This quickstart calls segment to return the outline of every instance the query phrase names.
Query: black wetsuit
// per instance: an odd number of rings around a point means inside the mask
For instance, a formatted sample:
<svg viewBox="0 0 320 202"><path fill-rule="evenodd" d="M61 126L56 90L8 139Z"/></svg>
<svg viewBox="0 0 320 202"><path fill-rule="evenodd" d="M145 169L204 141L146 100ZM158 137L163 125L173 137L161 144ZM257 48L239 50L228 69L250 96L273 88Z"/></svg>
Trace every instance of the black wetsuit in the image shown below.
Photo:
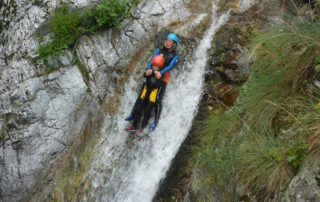
<svg viewBox="0 0 320 202"><path fill-rule="evenodd" d="M144 112L144 116L141 125L141 129L145 128L151 116L152 110L155 106L157 101L157 96L158 90L162 82L162 80L160 79L156 79L154 73L153 71L152 75L148 76L144 73L145 81L140 92L138 99L137 99L131 114L132 114L133 118L133 127L136 129L140 121L142 113Z"/></svg>
<svg viewBox="0 0 320 202"><path fill-rule="evenodd" d="M150 117L152 112L153 107L155 107L155 118L154 122L157 126L161 113L162 109L162 100L166 89L166 85L167 83L163 81L163 77L165 73L171 70L176 64L178 60L178 56L175 49L174 49L170 51L165 47L161 48L163 49L157 49L148 64L147 69L151 69L151 62L153 58L157 55L162 54L165 59L165 61L164 68L159 72L163 75L162 76L157 82L156 87L158 88L156 97L156 101L155 103L149 102L143 102L146 100L141 100L141 94L142 94L145 87L148 82L148 78L146 77L147 80L143 83L139 96L131 112L131 114L133 117L133 128L137 128L143 110L144 108L144 118L142 122L141 129L145 128Z"/></svg>
<svg viewBox="0 0 320 202"><path fill-rule="evenodd" d="M154 123L157 125L158 122L162 111L162 101L166 88L167 83L163 81L162 81L158 91L157 100L155 108L155 118ZM175 49L171 51L170 51L165 47L161 48L163 49L159 49L160 51L159 55L160 54L162 54L165 59L165 67L170 67L170 65L176 66L174 65L177 63L172 64L172 60L176 57L177 57L177 54ZM170 71L172 67L173 68L172 66L170 69Z"/></svg>

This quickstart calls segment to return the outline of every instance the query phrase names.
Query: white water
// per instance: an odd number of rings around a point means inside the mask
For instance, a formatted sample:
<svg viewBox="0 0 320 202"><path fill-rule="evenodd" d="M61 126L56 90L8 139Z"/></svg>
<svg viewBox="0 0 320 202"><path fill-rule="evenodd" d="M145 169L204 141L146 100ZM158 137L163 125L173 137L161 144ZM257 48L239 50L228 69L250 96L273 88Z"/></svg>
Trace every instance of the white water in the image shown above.
<svg viewBox="0 0 320 202"><path fill-rule="evenodd" d="M210 43L214 34L220 26L224 24L228 18L229 12L219 17L216 16L216 7L213 7L212 21L211 25L200 42L193 57L179 67L179 72L173 71L172 77L166 91L163 101L163 111L157 129L147 137L141 139L131 137L134 135L123 132L127 124L124 119L130 111L137 97L136 89L138 84L132 77L126 86L125 94L122 100L119 115L112 117L106 117L103 131L103 137L95 149L97 153L87 176L88 182L85 186L90 188L90 193L86 193L84 197L84 201L103 201L136 202L151 201L155 194L158 188L160 180L165 177L166 172L169 168L171 162L188 133L192 125L192 121L196 113L204 83L205 66L208 58L207 51L210 47Z"/></svg>

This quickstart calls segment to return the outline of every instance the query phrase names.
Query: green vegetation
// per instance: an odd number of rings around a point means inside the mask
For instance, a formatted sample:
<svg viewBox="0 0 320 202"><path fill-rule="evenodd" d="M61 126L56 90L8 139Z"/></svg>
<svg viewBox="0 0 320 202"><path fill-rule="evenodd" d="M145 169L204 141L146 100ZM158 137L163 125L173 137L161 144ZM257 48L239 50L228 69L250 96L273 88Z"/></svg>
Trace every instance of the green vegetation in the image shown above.
<svg viewBox="0 0 320 202"><path fill-rule="evenodd" d="M65 4L57 10L51 18L49 22L50 31L53 33L52 40L46 44L40 46L38 52L41 59L61 53L62 50L70 48L74 48L73 47L79 37L83 34L85 30L81 27L82 21L82 16L79 10L71 10L68 4Z"/></svg>
<svg viewBox="0 0 320 202"><path fill-rule="evenodd" d="M45 73L48 74L49 74L57 70L59 68L55 66L56 65L51 64L50 65L47 59L48 58L46 58L44 59L43 60Z"/></svg>
<svg viewBox="0 0 320 202"><path fill-rule="evenodd" d="M233 171L232 171L234 160L233 162L234 153L233 148L229 147L229 146L232 141L232 137L239 129L241 125L239 118L231 111L225 113L217 116L218 115L213 114L206 119L201 125L200 128L202 128L201 133L199 137L201 140L201 144L198 149L201 154L199 160L201 169L207 175L203 175L206 183L205 187L212 187L215 183L226 190L228 186L232 179Z"/></svg>
<svg viewBox="0 0 320 202"><path fill-rule="evenodd" d="M95 4L83 10L75 9L70 8L69 4L64 4L56 10L49 20L49 28L51 35L51 40L45 44L40 45L38 51L40 60L44 60L50 57L53 58L63 53L63 50L68 49L73 49L80 37L85 34L93 34L112 27L120 28L121 20L129 17L129 12L132 6L136 5L140 1L134 0L129 1L123 0L105 0L100 4ZM43 40L43 36L38 34L37 34L41 42ZM51 71L54 68L48 67L47 69Z"/></svg>
<svg viewBox="0 0 320 202"><path fill-rule="evenodd" d="M236 105L220 115L211 114L200 126L199 136L201 143L196 150L201 154L195 158L203 175L203 186L216 187L232 198L235 190L241 185L241 190L249 195L254 197L260 201L276 197L297 173L306 159L311 158L315 154L320 155L320 100L318 95L314 94L310 87L315 79L316 72L320 70L320 21L310 21L294 18L287 22L270 28L262 32L257 32L252 36L251 47L252 71L247 82L242 88Z"/></svg>
<svg viewBox="0 0 320 202"><path fill-rule="evenodd" d="M85 15L85 29L90 32L94 33L103 29L114 27L120 28L120 22L121 18L130 16L129 15L129 8L130 8L125 1L118 0L114 1L110 1L104 0L103 4L89 8Z"/></svg>
<svg viewBox="0 0 320 202"><path fill-rule="evenodd" d="M89 81L89 73L87 69L85 67L81 62L78 56L76 54L74 57L74 64L77 65L77 66L79 69L82 75L83 79L84 80L87 85Z"/></svg>

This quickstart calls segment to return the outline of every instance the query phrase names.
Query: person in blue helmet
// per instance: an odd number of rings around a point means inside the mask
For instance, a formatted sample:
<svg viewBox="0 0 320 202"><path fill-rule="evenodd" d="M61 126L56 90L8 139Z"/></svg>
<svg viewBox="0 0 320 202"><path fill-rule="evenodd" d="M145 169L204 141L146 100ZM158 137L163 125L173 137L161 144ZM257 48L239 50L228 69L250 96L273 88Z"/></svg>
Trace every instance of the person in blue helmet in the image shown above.
<svg viewBox="0 0 320 202"><path fill-rule="evenodd" d="M167 83L169 82L170 74L171 69L178 63L179 57L176 51L176 48L178 44L178 38L176 34L172 33L167 35L163 48L157 48L154 53L147 66L145 74L147 76L154 75L157 79L161 79L161 84L158 90L156 98L155 111L155 117L154 121L150 126L153 131L156 128L161 114L162 108L162 99L164 95L166 88ZM164 67L158 71L154 71L151 69L152 65L152 60L158 55L164 56L165 62ZM134 120L134 113L133 113L136 109L138 104L138 100L137 100L129 116L124 120L129 121ZM129 126L126 130L130 132L131 131L137 131L137 133L142 133L143 127L142 129L138 129L133 126ZM147 85L144 82L143 86ZM141 91L144 89L142 87Z"/></svg>

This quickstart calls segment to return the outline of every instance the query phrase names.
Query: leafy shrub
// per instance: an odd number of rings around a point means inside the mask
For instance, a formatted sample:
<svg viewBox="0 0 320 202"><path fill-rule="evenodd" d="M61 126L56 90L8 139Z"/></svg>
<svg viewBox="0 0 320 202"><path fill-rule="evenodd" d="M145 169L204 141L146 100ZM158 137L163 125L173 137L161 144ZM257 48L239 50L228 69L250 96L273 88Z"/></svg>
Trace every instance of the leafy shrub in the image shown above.
<svg viewBox="0 0 320 202"><path fill-rule="evenodd" d="M99 31L114 27L120 28L120 23L122 19L129 17L129 12L131 7L137 4L140 1L134 0L129 1L123 0L104 0L102 4L96 4L81 11L78 9L71 9L68 4L64 4L59 8L55 12L49 20L49 28L51 35L52 40L45 44L40 46L38 50L39 55L39 59L44 59L50 57L54 57L62 53L62 50L67 49L73 49L78 39L84 34L93 34Z"/></svg>
<svg viewBox="0 0 320 202"><path fill-rule="evenodd" d="M39 50L38 50L40 59L45 58L49 56L54 56L60 53L63 49L73 48L73 47L77 40L85 31L81 26L82 16L79 10L72 10L68 4L64 4L63 6L57 9L54 15L50 18L49 23L50 30L52 31L52 41L51 41L44 45L40 46Z"/></svg>
<svg viewBox="0 0 320 202"><path fill-rule="evenodd" d="M68 4L65 4L57 10L53 18L51 18L50 23L51 30L53 31L54 35L54 40L53 40L58 49L74 48L73 47L73 46L77 40L85 31L82 27L81 22L81 21L83 17L80 12L79 10L71 10L71 9Z"/></svg>
<svg viewBox="0 0 320 202"><path fill-rule="evenodd" d="M101 4L95 5L88 9L84 18L86 30L90 32L90 33L94 33L101 30L109 28L114 27L120 28L120 23L122 18L127 18L129 15L129 10L126 1L116 0L112 1L108 1L106 0Z"/></svg>

